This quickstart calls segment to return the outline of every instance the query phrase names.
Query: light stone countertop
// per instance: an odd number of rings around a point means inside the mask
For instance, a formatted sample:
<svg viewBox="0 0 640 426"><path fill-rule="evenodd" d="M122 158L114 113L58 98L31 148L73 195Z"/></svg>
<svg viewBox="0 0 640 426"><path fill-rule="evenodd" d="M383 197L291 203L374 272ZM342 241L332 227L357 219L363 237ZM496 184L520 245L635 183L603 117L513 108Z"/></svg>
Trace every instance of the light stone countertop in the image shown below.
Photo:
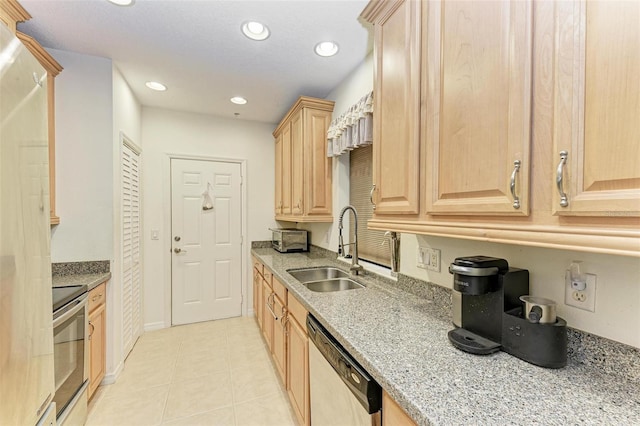
<svg viewBox="0 0 640 426"><path fill-rule="evenodd" d="M448 342L447 334L453 327L449 318L444 317L434 302L395 288L371 275L356 279L368 287L363 289L329 293L311 292L288 273L288 269L323 266L334 266L346 271L347 265L315 253L297 253L281 254L270 248L256 248L251 251L330 332L419 425L525 424L558 425L586 424L601 425L640 425L640 385L637 380L628 380L579 363L570 357L566 368L555 370L538 367L502 352L485 356L472 355L456 349Z"/></svg>
<svg viewBox="0 0 640 426"><path fill-rule="evenodd" d="M52 287L67 287L72 286L87 285L89 291L90 291L102 283L110 279L111 275L110 271L105 273L76 274L57 276L52 276Z"/></svg>

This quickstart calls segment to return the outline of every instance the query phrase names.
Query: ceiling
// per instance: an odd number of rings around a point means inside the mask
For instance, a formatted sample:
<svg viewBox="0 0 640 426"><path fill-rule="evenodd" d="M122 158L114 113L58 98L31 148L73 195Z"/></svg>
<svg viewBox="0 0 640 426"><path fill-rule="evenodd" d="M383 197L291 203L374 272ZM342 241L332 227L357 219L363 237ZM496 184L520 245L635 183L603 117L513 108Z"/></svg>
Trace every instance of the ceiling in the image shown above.
<svg viewBox="0 0 640 426"><path fill-rule="evenodd" d="M32 15L32 19L18 26L19 30L34 37L45 47L110 58L121 72L142 105L273 123L277 123L300 95L324 98L365 59L372 46L370 27L357 18L369 0L268 0L256 1L234 0L137 0L132 7L116 6L104 0L19 0L23 7ZM240 32L241 24L250 20L258 21L270 27L271 35L266 41L252 41ZM338 42L340 49L336 56L324 59L313 52L316 43L327 40ZM168 87L167 92L153 92L143 84L150 80L160 81ZM234 105L228 100L234 96L242 96L249 100L246 105Z"/></svg>

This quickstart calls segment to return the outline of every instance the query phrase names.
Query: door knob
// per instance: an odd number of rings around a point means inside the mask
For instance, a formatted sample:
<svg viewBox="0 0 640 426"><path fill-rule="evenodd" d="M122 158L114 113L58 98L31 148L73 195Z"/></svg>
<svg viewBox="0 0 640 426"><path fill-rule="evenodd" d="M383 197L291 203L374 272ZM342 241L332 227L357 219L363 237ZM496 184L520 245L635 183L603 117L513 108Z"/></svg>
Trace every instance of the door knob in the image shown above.
<svg viewBox="0 0 640 426"><path fill-rule="evenodd" d="M174 251L176 254L181 253L186 253L186 250L182 250L181 248L174 248Z"/></svg>
<svg viewBox="0 0 640 426"><path fill-rule="evenodd" d="M181 239L181 237L179 236L175 236L174 239L176 242L180 241Z"/></svg>

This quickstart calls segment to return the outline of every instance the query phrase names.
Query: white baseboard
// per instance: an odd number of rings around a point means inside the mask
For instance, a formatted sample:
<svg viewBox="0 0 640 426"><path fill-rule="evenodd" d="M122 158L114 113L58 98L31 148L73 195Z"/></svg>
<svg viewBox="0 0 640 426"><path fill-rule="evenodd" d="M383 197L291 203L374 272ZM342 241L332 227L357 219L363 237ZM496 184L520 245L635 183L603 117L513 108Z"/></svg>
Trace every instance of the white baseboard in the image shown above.
<svg viewBox="0 0 640 426"><path fill-rule="evenodd" d="M122 371L124 367L124 361L121 361L115 369L114 372L106 374L104 378L102 379L101 384L102 385L107 385L115 383L118 377Z"/></svg>
<svg viewBox="0 0 640 426"><path fill-rule="evenodd" d="M146 332L158 330L166 328L165 324L162 320L161 322L157 322L144 324L144 331Z"/></svg>

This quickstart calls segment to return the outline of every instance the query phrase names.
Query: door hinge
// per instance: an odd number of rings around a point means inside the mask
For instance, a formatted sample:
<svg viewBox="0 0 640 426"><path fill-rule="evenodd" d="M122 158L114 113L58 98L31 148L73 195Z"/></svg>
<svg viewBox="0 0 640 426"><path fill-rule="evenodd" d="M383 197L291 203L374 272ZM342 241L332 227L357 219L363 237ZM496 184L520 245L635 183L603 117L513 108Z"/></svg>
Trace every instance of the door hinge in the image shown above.
<svg viewBox="0 0 640 426"><path fill-rule="evenodd" d="M240 238L240 242L242 245L244 241L244 237L242 235Z"/></svg>
<svg viewBox="0 0 640 426"><path fill-rule="evenodd" d="M243 185L243 177L241 174L240 179L240 185Z"/></svg>

